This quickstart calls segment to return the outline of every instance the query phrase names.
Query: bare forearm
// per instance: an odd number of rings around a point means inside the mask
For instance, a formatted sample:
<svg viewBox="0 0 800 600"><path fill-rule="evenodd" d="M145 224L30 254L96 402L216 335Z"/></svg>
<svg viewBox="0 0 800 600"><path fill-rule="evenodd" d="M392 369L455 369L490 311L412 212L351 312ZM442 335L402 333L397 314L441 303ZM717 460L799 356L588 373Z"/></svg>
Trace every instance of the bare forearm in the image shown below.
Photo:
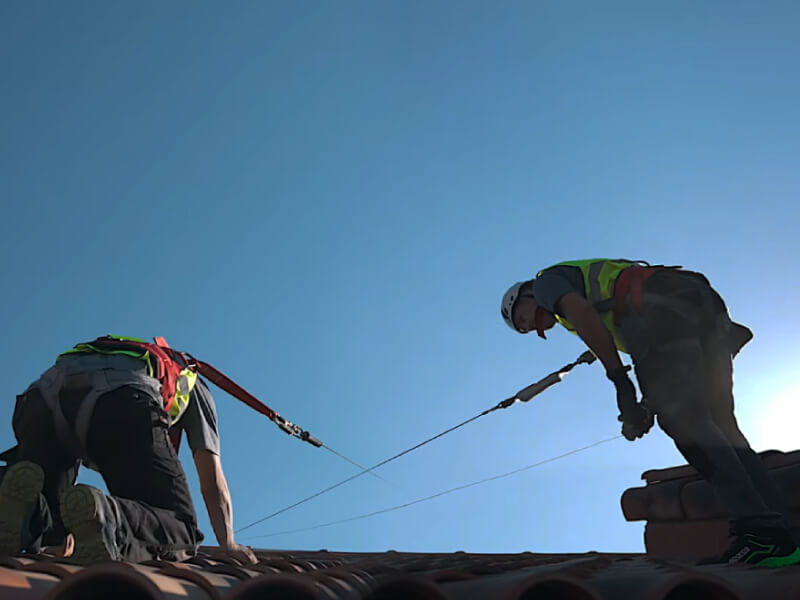
<svg viewBox="0 0 800 600"><path fill-rule="evenodd" d="M220 484L207 486L211 489L201 488L202 493L211 525L217 540L220 546L226 546L234 543L232 504L229 491L224 481Z"/></svg>
<svg viewBox="0 0 800 600"><path fill-rule="evenodd" d="M211 525L219 544L223 546L234 543L232 505L230 493L219 457L215 454L207 450L198 450L194 457L200 481L200 487Z"/></svg>
<svg viewBox="0 0 800 600"><path fill-rule="evenodd" d="M587 303L572 307L568 318L581 338L603 364L608 373L623 366L617 349L612 336L593 307Z"/></svg>
<svg viewBox="0 0 800 600"><path fill-rule="evenodd" d="M250 548L237 544L234 539L232 502L231 497L219 456L207 450L198 450L194 457L200 481L200 487L214 533L219 545L228 555L244 564L255 564L258 560Z"/></svg>

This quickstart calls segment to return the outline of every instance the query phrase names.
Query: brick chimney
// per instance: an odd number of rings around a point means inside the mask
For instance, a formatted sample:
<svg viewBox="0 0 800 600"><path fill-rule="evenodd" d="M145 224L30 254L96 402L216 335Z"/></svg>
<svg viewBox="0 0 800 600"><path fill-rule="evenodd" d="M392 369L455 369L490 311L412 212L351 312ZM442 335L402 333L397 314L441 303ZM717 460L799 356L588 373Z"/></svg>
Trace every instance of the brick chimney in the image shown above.
<svg viewBox="0 0 800 600"><path fill-rule="evenodd" d="M649 556L661 558L701 558L721 554L729 545L728 524L726 514L709 484L700 478L694 468L685 465L671 468L646 471L641 478L647 482L645 486L626 490L622 496L621 502L624 515L627 521L646 521L644 536L646 551ZM800 531L800 450L787 453L771 450L759 454L782 491L791 514L793 529L797 538Z"/></svg>

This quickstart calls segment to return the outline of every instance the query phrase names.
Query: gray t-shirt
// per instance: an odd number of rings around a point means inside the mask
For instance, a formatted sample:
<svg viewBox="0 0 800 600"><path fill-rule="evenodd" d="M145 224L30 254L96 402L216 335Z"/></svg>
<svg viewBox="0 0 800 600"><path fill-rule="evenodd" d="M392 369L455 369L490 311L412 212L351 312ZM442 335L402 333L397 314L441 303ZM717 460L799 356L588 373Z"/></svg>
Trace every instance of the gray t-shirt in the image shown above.
<svg viewBox="0 0 800 600"><path fill-rule="evenodd" d="M570 292L576 292L585 297L585 286L581 268L565 265L550 268L541 273L535 280L533 284L533 294L537 304L549 312L556 313L556 306L561 297Z"/></svg>
<svg viewBox="0 0 800 600"><path fill-rule="evenodd" d="M203 380L198 377L197 382L191 394L190 400L184 414L172 428L185 431L188 443L192 453L205 449L217 455L221 454L216 410L212 394Z"/></svg>

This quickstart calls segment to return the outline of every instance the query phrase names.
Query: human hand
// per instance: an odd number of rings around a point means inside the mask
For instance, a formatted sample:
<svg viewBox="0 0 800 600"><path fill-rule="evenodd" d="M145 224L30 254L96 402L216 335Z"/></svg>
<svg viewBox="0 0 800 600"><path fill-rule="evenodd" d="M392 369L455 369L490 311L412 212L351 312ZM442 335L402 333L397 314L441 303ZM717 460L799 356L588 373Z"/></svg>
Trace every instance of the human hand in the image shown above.
<svg viewBox="0 0 800 600"><path fill-rule="evenodd" d="M618 419L622 424L622 435L629 441L633 441L644 436L650 430L654 424L654 416L645 402L635 404L635 405L626 412L619 415Z"/></svg>
<svg viewBox="0 0 800 600"><path fill-rule="evenodd" d="M245 565L250 564L255 564L259 561L250 547L234 543L232 543L225 546L220 547L224 554L232 558Z"/></svg>
<svg viewBox="0 0 800 600"><path fill-rule="evenodd" d="M41 553L46 554L53 556L55 558L68 558L74 553L75 547L75 541L72 534L68 533L64 541L63 545L42 547Z"/></svg>

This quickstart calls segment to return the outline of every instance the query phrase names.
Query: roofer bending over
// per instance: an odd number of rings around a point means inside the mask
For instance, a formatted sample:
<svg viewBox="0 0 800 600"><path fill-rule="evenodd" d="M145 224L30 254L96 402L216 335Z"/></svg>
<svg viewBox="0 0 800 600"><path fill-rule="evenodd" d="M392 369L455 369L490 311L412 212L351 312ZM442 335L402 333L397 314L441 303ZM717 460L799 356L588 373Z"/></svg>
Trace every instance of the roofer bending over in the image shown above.
<svg viewBox="0 0 800 600"><path fill-rule="evenodd" d="M800 551L787 528L786 510L778 488L738 426L734 415L732 359L753 336L749 329L731 321L725 303L703 275L677 267L651 266L641 261L596 259L563 262L540 271L535 279L514 284L503 297L501 312L506 323L521 334L536 331L541 338L557 322L579 336L604 365L608 379L615 385L623 435L632 442L649 431L657 414L659 426L671 437L686 460L711 484L730 516L733 543L723 556L703 562L744 563L765 566L780 566L800 563ZM630 353L643 399L641 403L617 351Z"/></svg>
<svg viewBox="0 0 800 600"><path fill-rule="evenodd" d="M243 563L255 562L253 551L234 542L231 499L221 464L216 411L212 395L204 383L159 337L156 344L133 338L108 336L77 346L59 356L55 364L17 398L12 424L18 443L13 463L0 484L0 555L41 549L41 545L75 544L69 560L80 565L108 559L136 562L158 558L176 561L193 555L202 540L187 481L176 451L182 432L186 432L212 528L222 550ZM101 473L110 495L87 485L75 484L80 462Z"/></svg>

